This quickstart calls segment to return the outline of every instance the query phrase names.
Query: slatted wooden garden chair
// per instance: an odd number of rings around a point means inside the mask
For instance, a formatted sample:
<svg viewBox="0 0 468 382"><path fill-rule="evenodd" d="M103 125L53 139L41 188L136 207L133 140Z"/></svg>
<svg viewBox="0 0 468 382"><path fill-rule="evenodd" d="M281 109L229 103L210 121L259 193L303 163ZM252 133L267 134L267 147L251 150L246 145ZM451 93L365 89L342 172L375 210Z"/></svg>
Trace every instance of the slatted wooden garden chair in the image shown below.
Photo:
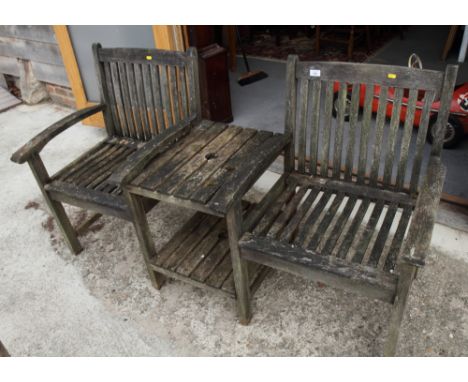
<svg viewBox="0 0 468 382"><path fill-rule="evenodd" d="M257 222L240 240L240 257L236 261L238 290L247 290L246 260L262 264L334 286L349 289L393 304L388 337L384 351L386 355L394 354L403 313L409 290L418 268L424 265L431 238L435 215L446 172L441 162L443 131L439 126L445 126L458 67L448 66L445 72L366 64L299 62L295 56L290 56L287 65L286 133L292 135L296 150L291 145L285 154L285 172L249 217ZM437 138L431 148L426 171L423 166L425 140L432 101L438 96L441 100ZM423 95L422 120L415 139L412 134L417 99ZM250 320L250 303L248 297L243 300L239 313L243 322ZM409 97L405 124L400 128L399 117L404 93ZM338 86L338 114L335 122L332 117L334 93ZM385 109L393 103L393 114L388 124L385 119ZM372 117L371 102L379 102L376 118ZM380 97L374 95L374 85L381 85ZM361 111L359 105L359 97L366 99ZM388 94L389 90L396 90L393 99ZM350 110L346 109L347 96L350 101ZM420 176L423 172L425 176L420 188ZM349 122L345 121L346 113L350 113Z"/></svg>
<svg viewBox="0 0 468 382"><path fill-rule="evenodd" d="M73 228L62 206L62 202L129 220L133 220L119 184L132 169L136 171L155 155L166 149L199 122L200 106L198 83L198 67L196 49L190 48L185 52L174 52L157 50L120 48L106 49L95 43L93 49L101 96L101 103L78 111L50 126L13 154L12 161L19 163L28 162L45 199L72 253L79 253L82 249L77 237L77 230ZM49 176L39 154L47 143L71 126L89 116L103 111L107 137L54 175Z"/></svg>

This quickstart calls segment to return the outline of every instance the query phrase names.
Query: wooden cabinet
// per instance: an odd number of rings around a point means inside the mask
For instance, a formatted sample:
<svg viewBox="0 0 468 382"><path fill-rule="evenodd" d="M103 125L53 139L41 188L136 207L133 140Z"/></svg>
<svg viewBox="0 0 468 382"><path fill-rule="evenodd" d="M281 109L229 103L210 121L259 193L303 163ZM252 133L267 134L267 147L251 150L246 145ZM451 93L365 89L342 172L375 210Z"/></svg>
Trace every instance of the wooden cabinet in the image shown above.
<svg viewBox="0 0 468 382"><path fill-rule="evenodd" d="M233 120L231 104L230 90L228 70L227 50L217 44L212 44L198 49L199 59L200 84L202 111L202 117L210 120L222 122L230 122Z"/></svg>

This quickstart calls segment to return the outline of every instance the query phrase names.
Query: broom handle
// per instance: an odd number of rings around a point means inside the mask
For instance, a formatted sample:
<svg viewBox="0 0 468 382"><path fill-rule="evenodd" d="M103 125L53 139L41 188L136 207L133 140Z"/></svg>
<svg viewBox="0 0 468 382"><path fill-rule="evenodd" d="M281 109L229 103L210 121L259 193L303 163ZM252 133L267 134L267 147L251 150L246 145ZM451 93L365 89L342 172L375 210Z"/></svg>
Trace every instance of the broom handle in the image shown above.
<svg viewBox="0 0 468 382"><path fill-rule="evenodd" d="M247 72L250 72L250 69L246 55L241 42L241 37L237 25L235 26L238 43L242 53L244 62Z"/></svg>

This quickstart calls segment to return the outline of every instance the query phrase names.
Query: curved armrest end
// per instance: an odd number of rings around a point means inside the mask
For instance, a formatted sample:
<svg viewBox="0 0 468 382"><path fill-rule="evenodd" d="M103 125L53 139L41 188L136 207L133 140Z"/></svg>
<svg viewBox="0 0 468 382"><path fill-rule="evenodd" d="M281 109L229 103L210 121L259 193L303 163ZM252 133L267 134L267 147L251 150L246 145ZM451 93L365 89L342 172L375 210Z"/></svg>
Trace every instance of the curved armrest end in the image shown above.
<svg viewBox="0 0 468 382"><path fill-rule="evenodd" d="M10 158L13 162L21 164L28 160L34 153L39 153L46 144L51 140L69 127L86 118L105 109L105 104L99 104L82 109L81 109L67 116L48 127L33 138L14 153Z"/></svg>

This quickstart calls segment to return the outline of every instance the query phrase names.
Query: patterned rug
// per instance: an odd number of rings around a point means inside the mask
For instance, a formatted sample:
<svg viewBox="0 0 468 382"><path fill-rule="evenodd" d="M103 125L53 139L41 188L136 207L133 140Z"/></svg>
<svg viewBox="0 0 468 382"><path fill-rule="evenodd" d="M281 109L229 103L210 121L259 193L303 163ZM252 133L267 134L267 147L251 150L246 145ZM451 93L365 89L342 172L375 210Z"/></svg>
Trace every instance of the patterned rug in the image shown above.
<svg viewBox="0 0 468 382"><path fill-rule="evenodd" d="M253 33L250 41L243 42L243 46L245 51L248 56L286 60L289 54L297 54L301 60L334 61L348 61L347 52L347 45L328 42L321 42L320 51L317 55L315 48L315 32L310 33L310 37L302 32L298 32L293 38L284 33L279 36L279 45L276 44L276 37L267 31L259 31ZM386 28L376 33L371 29L371 50L367 49L365 37L355 42L352 59L349 61L359 62L363 62L391 39L401 32L396 28ZM238 54L242 53L238 47Z"/></svg>

